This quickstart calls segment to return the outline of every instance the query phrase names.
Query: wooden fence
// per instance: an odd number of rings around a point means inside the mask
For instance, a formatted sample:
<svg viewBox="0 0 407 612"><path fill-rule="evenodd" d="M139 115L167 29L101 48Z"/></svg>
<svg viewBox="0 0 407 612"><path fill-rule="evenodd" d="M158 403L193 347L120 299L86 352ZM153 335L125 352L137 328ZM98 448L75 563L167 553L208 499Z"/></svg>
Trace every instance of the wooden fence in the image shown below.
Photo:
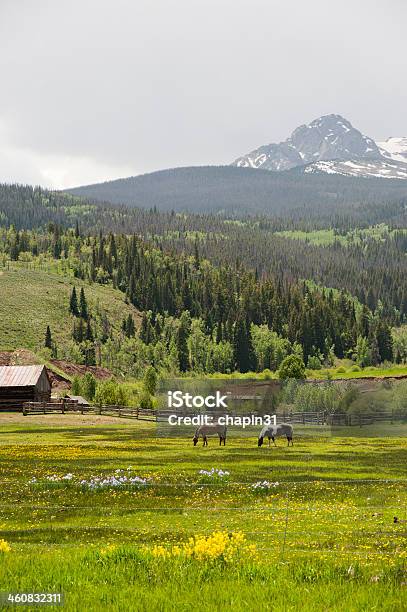
<svg viewBox="0 0 407 612"><path fill-rule="evenodd" d="M325 411L319 412L289 412L277 413L277 422L286 422L291 424L341 426L359 426L370 425L381 422L389 422L391 423L403 421L407 421L407 415L393 410L382 411L363 414L351 413L329 413Z"/></svg>
<svg viewBox="0 0 407 612"><path fill-rule="evenodd" d="M156 421L155 411L151 409L143 409L138 407L116 406L105 405L101 406L80 404L75 400L63 400L47 402L25 402L23 405L23 415L26 416L30 414L51 414L59 411L63 414L71 412L90 413L101 415L114 416L130 418L141 420Z"/></svg>
<svg viewBox="0 0 407 612"><path fill-rule="evenodd" d="M31 414L43 414L59 412L63 414L67 412L81 412L81 414L92 411L92 407L91 406L79 404L76 400L68 400L62 399L62 400L43 402L24 402L22 411L24 416Z"/></svg>
<svg viewBox="0 0 407 612"><path fill-rule="evenodd" d="M386 422L394 423L402 421L407 422L407 416L391 410L367 414L338 413L330 414L326 411L288 412L277 412L277 423L283 422L300 425L333 426L358 426L371 425L375 423ZM149 421L157 421L157 411L153 409L148 409L118 405L83 405L74 400L61 399L48 402L24 402L23 407L23 415L44 414L57 412L66 413L70 412L91 413L99 415L114 416ZM244 416L244 414L228 412L229 416ZM160 417L165 419L166 411L159 411Z"/></svg>
<svg viewBox="0 0 407 612"><path fill-rule="evenodd" d="M117 406L103 405L105 406L93 406L92 410L95 414L122 417L133 418L140 420L152 421L156 422L156 411L152 409L145 409L137 407Z"/></svg>

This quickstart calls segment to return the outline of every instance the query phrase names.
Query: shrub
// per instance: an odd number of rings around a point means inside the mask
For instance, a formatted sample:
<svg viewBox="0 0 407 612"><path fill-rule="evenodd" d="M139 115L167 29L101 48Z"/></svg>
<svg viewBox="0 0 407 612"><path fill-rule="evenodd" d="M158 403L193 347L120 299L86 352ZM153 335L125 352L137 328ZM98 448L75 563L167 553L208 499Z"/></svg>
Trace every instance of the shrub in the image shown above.
<svg viewBox="0 0 407 612"><path fill-rule="evenodd" d="M318 356L309 356L307 364L307 367L312 370L320 370L322 366L321 362Z"/></svg>
<svg viewBox="0 0 407 612"><path fill-rule="evenodd" d="M156 390L157 386L157 373L153 366L149 366L146 370L143 381L143 386L146 394L151 395L155 395Z"/></svg>
<svg viewBox="0 0 407 612"><path fill-rule="evenodd" d="M153 407L153 401L151 395L147 393L143 393L140 398L139 400L139 404L140 408L145 409L152 409Z"/></svg>
<svg viewBox="0 0 407 612"><path fill-rule="evenodd" d="M282 362L279 371L279 378L283 380L292 378L300 380L306 378L305 371L305 366L303 361L300 356L294 355L288 355Z"/></svg>
<svg viewBox="0 0 407 612"><path fill-rule="evenodd" d="M127 397L123 386L120 385L113 379L101 382L97 386L95 396L95 403L99 405L127 405Z"/></svg>
<svg viewBox="0 0 407 612"><path fill-rule="evenodd" d="M82 378L80 382L80 388L81 392L80 394L84 396L87 400L91 401L94 399L97 385L95 377L88 371Z"/></svg>
<svg viewBox="0 0 407 612"><path fill-rule="evenodd" d="M83 377L75 376L73 379L71 387L71 394L84 397L91 402L94 399L97 385L96 379L91 372L86 372Z"/></svg>
<svg viewBox="0 0 407 612"><path fill-rule="evenodd" d="M81 395L81 383L80 378L79 376L75 376L72 381L71 390L71 394L73 395L77 395L77 396Z"/></svg>
<svg viewBox="0 0 407 612"><path fill-rule="evenodd" d="M359 372L361 371L361 367L357 365L355 365L351 367L349 371L352 372Z"/></svg>

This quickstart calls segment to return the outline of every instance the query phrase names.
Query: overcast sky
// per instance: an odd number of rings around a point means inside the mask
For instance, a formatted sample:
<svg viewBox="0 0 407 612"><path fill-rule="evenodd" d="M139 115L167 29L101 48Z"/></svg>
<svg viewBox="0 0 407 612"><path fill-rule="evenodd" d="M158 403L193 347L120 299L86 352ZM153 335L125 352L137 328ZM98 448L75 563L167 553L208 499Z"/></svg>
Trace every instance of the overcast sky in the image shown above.
<svg viewBox="0 0 407 612"><path fill-rule="evenodd" d="M67 187L178 166L229 163L235 158L265 143L284 140L294 128L323 114L341 113L363 132L375 138L407 134L407 2L403 0L306 0L10 0L0 0L0 181L20 181L52 187Z"/></svg>

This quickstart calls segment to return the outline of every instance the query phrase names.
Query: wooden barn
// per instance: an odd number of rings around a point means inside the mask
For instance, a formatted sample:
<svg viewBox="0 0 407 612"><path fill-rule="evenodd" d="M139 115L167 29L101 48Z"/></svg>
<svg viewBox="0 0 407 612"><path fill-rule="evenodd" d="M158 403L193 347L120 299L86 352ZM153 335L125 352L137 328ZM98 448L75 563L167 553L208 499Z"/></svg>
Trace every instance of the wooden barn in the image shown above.
<svg viewBox="0 0 407 612"><path fill-rule="evenodd" d="M30 366L4 366L0 367L0 410L21 410L24 402L33 401L50 401L51 391L51 385L46 368L44 365L34 365Z"/></svg>

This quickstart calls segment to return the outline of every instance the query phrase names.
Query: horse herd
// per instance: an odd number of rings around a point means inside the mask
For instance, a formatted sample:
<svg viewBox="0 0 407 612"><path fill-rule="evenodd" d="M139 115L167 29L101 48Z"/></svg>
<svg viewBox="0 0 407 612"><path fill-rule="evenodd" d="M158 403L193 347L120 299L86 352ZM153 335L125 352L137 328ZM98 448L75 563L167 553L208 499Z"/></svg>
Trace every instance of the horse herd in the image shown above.
<svg viewBox="0 0 407 612"><path fill-rule="evenodd" d="M264 426L259 435L258 440L258 445L259 447L263 445L264 438L268 438L269 444L270 445L271 439L276 447L275 437L284 436L286 437L288 446L293 445L293 429L292 424L282 423L280 424ZM219 435L219 445L225 445L226 441L226 436L227 430L226 426L216 423L202 425L196 429L193 441L194 446L196 446L200 437L203 439L203 446L207 446L208 442L207 437L213 435Z"/></svg>

